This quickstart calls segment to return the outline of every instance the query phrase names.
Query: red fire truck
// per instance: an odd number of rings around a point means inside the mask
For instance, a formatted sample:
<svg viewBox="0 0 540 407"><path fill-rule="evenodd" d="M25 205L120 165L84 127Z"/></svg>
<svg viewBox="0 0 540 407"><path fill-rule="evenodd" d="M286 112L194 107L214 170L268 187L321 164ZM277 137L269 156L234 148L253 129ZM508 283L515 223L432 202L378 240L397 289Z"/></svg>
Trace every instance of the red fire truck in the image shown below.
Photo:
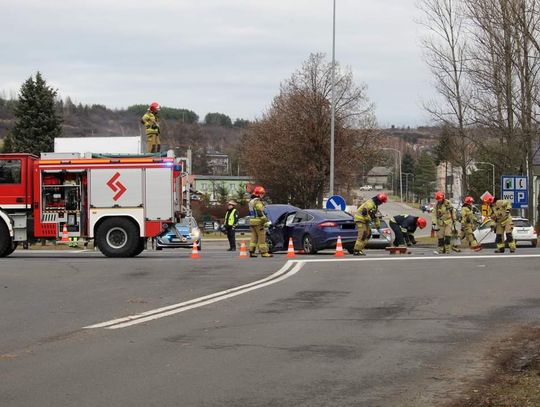
<svg viewBox="0 0 540 407"><path fill-rule="evenodd" d="M116 157L93 158L56 156L52 153L41 158L28 154L0 154L0 258L11 254L17 246L41 238L59 240L66 226L69 237L81 238L86 241L92 240L104 255L111 257L134 257L142 252L147 238L157 236L163 229L176 222L182 209L182 163L179 158L138 156L126 158Z"/></svg>

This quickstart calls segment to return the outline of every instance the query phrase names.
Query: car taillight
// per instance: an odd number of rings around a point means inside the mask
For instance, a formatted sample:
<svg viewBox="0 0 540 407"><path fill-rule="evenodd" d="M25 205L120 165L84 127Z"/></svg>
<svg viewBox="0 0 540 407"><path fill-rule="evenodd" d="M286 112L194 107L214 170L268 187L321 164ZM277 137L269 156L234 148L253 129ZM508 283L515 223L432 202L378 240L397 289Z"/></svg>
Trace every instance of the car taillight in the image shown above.
<svg viewBox="0 0 540 407"><path fill-rule="evenodd" d="M383 230L382 228L382 233L385 235L391 235L391 230L388 228L384 228Z"/></svg>
<svg viewBox="0 0 540 407"><path fill-rule="evenodd" d="M335 227L338 225L334 222L323 222L319 224L320 229L321 228L330 227Z"/></svg>

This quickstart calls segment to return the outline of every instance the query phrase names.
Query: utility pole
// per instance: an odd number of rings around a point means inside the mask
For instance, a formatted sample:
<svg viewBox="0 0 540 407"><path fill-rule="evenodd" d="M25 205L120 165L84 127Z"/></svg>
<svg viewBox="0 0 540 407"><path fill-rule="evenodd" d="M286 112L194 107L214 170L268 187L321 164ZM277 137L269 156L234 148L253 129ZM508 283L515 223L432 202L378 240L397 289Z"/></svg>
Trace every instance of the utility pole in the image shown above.
<svg viewBox="0 0 540 407"><path fill-rule="evenodd" d="M331 131L330 162L330 196L334 196L334 152L335 148L334 144L335 130L335 34L336 0L333 0L333 26L332 49L332 54L331 91Z"/></svg>

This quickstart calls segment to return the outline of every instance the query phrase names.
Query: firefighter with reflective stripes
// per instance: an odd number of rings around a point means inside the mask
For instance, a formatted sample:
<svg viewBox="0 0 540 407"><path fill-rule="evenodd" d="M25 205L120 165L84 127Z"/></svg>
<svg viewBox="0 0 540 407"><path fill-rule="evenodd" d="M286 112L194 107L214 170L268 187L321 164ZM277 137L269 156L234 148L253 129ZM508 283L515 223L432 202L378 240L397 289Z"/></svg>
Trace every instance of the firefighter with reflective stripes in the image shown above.
<svg viewBox="0 0 540 407"><path fill-rule="evenodd" d="M506 242L511 253L514 253L516 249L516 244L512 236L513 224L511 213L512 204L507 200L496 200L493 196L489 195L484 198L484 203L490 205L492 213L491 218L496 236L495 242L496 244L496 253L504 253L505 249L505 240L503 234L506 236Z"/></svg>
<svg viewBox="0 0 540 407"><path fill-rule="evenodd" d="M365 256L364 250L371 235L371 227L370 223L373 223L376 229L380 229L381 225L378 211L378 207L383 203L387 202L387 195L384 193L379 193L378 195L362 203L358 208L354 218L357 230L357 239L353 250L353 255L358 256Z"/></svg>
<svg viewBox="0 0 540 407"><path fill-rule="evenodd" d="M474 231L478 225L478 220L472 210L472 206L475 200L470 196L465 196L463 204L461 210L461 230L460 239L467 241L470 248L475 251L480 251L481 247L476 240L474 235Z"/></svg>
<svg viewBox="0 0 540 407"><path fill-rule="evenodd" d="M249 203L250 227L251 235L249 249L250 257L257 257L256 251L258 247L261 257L273 257L268 248L266 241L266 228L270 226L271 224L265 213L265 205L262 199L265 193L265 189L261 186L256 186L253 191L252 198Z"/></svg>
<svg viewBox="0 0 540 407"><path fill-rule="evenodd" d="M147 138L147 153L156 153L160 152L160 129L158 116L158 112L160 108L159 104L156 102L152 102L149 107L146 113L142 116L141 122L144 126Z"/></svg>
<svg viewBox="0 0 540 407"><path fill-rule="evenodd" d="M393 244L395 247L416 245L414 234L418 228L422 229L426 227L427 221L423 218L405 214L392 217L389 222L391 228L395 236Z"/></svg>
<svg viewBox="0 0 540 407"><path fill-rule="evenodd" d="M445 199L445 194L439 191L435 193L435 198L437 203L432 213L432 230L436 232L438 243L438 248L437 253L439 254L450 253L452 249L451 240L453 234L457 233L455 222L455 210L449 200Z"/></svg>

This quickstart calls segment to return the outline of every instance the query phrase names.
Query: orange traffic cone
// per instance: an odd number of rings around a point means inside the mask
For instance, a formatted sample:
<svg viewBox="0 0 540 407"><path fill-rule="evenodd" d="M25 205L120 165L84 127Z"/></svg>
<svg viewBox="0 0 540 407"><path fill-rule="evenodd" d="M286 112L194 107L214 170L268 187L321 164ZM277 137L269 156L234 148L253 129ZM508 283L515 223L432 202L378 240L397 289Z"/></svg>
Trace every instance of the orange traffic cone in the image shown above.
<svg viewBox="0 0 540 407"><path fill-rule="evenodd" d="M339 237L338 235L338 240L337 240L335 256L338 257L343 257L344 255L341 239L340 235Z"/></svg>
<svg viewBox="0 0 540 407"><path fill-rule="evenodd" d="M239 254L239 258L242 259L248 258L247 250L245 242L242 242L241 245Z"/></svg>
<svg viewBox="0 0 540 407"><path fill-rule="evenodd" d="M201 258L200 257L198 253L198 250L196 242L194 242L193 245L191 257L193 259Z"/></svg>
<svg viewBox="0 0 540 407"><path fill-rule="evenodd" d="M62 236L60 242L63 243L69 243L69 237L68 233L67 226L68 225L64 224L62 232Z"/></svg>
<svg viewBox="0 0 540 407"><path fill-rule="evenodd" d="M289 239L287 255L288 258L292 258L296 257L295 253L294 248L292 237L289 238Z"/></svg>

